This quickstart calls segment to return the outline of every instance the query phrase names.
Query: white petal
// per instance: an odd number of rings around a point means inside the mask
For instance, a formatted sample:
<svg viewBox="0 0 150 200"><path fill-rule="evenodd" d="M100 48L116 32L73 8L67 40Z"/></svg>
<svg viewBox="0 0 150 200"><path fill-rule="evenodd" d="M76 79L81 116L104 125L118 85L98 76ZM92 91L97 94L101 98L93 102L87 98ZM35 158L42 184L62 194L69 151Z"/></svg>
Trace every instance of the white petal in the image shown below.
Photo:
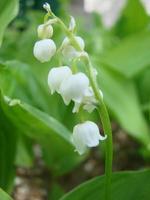
<svg viewBox="0 0 150 200"><path fill-rule="evenodd" d="M90 87L89 86L85 93L83 100L83 105L84 103L83 109L86 110L90 113L96 108L96 105L97 101L94 94L93 89Z"/></svg>
<svg viewBox="0 0 150 200"><path fill-rule="evenodd" d="M75 38L79 45L82 51L84 50L85 46L84 40L79 36L76 36Z"/></svg>
<svg viewBox="0 0 150 200"><path fill-rule="evenodd" d="M79 36L75 36L75 39L79 45L82 51L83 49L84 51L85 44L83 39ZM62 43L62 47L64 48L69 45L72 46L72 43L71 45L70 41L68 37L65 37Z"/></svg>
<svg viewBox="0 0 150 200"><path fill-rule="evenodd" d="M52 94L56 91L57 92L59 93L60 91L60 86L63 81L64 80L69 77L72 73L71 69L67 66L62 66L58 67L56 69L56 67L51 69L49 72L48 77L48 84Z"/></svg>
<svg viewBox="0 0 150 200"><path fill-rule="evenodd" d="M62 97L65 104L65 105L69 105L71 101L71 98L69 97L70 96L64 95Z"/></svg>
<svg viewBox="0 0 150 200"><path fill-rule="evenodd" d="M56 50L56 46L53 40L49 39L42 39L44 40L37 41L34 46L33 52L35 57L40 61L42 62L46 62L50 60L53 55L55 54Z"/></svg>
<svg viewBox="0 0 150 200"><path fill-rule="evenodd" d="M79 112L79 109L81 105L81 103L79 103L75 102L74 105L72 112L75 113Z"/></svg>
<svg viewBox="0 0 150 200"><path fill-rule="evenodd" d="M74 50L76 49L70 45L66 46L64 49L63 47L62 53L64 57L70 61L71 60L77 57L78 57L78 51Z"/></svg>
<svg viewBox="0 0 150 200"><path fill-rule="evenodd" d="M78 130L78 126L79 125L75 126L73 130L72 141L75 147L77 152L81 155L84 153L85 153L85 152L87 148L84 142L81 138L80 133Z"/></svg>
<svg viewBox="0 0 150 200"><path fill-rule="evenodd" d="M62 52L63 56L70 60L72 60L74 58L80 57L81 53L81 52L76 50L70 42L69 38L67 37L63 40L62 45ZM80 37L79 36L75 36L75 38L77 42L81 49L81 51L83 51L85 46L84 40Z"/></svg>
<svg viewBox="0 0 150 200"><path fill-rule="evenodd" d="M89 147L94 147L98 145L99 144L100 136L99 129L97 125L93 122L89 121L88 121L84 123L84 127L82 127L83 129L83 133L86 145Z"/></svg>
<svg viewBox="0 0 150 200"><path fill-rule="evenodd" d="M89 80L87 76L83 73L76 73L78 74L74 74L69 77L63 81L60 87L60 94L62 95L63 99L73 100L74 102L81 103L85 92L88 87L89 83Z"/></svg>
<svg viewBox="0 0 150 200"><path fill-rule="evenodd" d="M90 113L92 113L95 108L96 110L96 106L92 104L85 104L83 107L83 109L89 112Z"/></svg>

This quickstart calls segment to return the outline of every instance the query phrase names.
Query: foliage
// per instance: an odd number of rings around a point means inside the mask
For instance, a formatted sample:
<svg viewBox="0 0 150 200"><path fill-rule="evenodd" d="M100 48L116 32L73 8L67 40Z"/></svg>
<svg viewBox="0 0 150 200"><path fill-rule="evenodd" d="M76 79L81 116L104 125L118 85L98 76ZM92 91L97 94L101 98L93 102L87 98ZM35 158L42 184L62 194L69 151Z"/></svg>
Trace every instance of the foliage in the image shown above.
<svg viewBox="0 0 150 200"><path fill-rule="evenodd" d="M112 179L112 200L116 200L116 196L118 200L132 200L134 196L137 200L147 200L149 197L149 180L146 178L150 176L150 171L148 170L146 171L132 172L128 172L114 173ZM94 179L84 183L79 186L63 197L61 200L74 200L78 199L79 200L85 199L90 200L97 199L97 197L99 197L104 200L104 175L100 177L94 178Z"/></svg>
<svg viewBox="0 0 150 200"><path fill-rule="evenodd" d="M0 199L3 200L12 200L12 198L5 193L1 188L0 191Z"/></svg>
<svg viewBox="0 0 150 200"><path fill-rule="evenodd" d="M0 22L1 26L0 33L0 46L2 42L2 38L5 30L7 26L13 18L17 15L18 11L19 1L17 0L10 0L12 1L7 0L5 1L1 1L0 4Z"/></svg>

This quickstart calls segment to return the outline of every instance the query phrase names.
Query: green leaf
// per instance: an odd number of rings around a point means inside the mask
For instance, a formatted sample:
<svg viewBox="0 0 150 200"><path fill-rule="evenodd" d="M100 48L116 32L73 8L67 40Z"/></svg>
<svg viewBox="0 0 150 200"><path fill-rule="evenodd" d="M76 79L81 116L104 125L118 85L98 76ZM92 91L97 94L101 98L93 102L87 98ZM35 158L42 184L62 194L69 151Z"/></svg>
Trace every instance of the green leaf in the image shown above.
<svg viewBox="0 0 150 200"><path fill-rule="evenodd" d="M44 155L45 160L47 164L51 169L55 175L59 175L64 173L72 169L77 163L83 159L83 157L79 157L77 153L74 152L74 148L71 143L70 138L71 134L69 130L65 127L58 121L52 117L45 113L25 103L20 102L20 100L12 100L7 97L3 99L1 96L2 106L4 112L15 126L19 129L20 134L24 134L33 139L37 141L42 147Z"/></svg>
<svg viewBox="0 0 150 200"><path fill-rule="evenodd" d="M144 170L146 171L130 172L126 172L114 173L112 177L112 200L134 200L132 199L141 200L148 200L149 198L150 178L150 170ZM104 199L104 192L105 178L106 177L102 176L93 179L82 184L64 196L61 200L82 200L84 199L89 200Z"/></svg>
<svg viewBox="0 0 150 200"><path fill-rule="evenodd" d="M131 34L135 33L142 30L147 26L150 21L150 19L145 10L140 0L128 0L128 2L126 6L122 12L121 18L119 20L116 26L116 31L118 35L122 37Z"/></svg>
<svg viewBox="0 0 150 200"><path fill-rule="evenodd" d="M41 74L43 71L43 69L39 69L41 70L36 74L38 74L38 78L36 78L36 77L32 70L30 66L24 63L17 61L8 61L1 64L3 65L2 69L0 72L0 85L2 90L4 94L12 98L16 98L22 100L22 101L34 106L47 113L48 113L55 118L60 121L68 127L72 129L73 125L74 123L75 125L75 117L73 113L71 111L71 107L66 107L61 98L60 95L50 95L49 89L47 83L47 78L48 70L47 72L42 79ZM68 119L69 120L65 120L67 115Z"/></svg>
<svg viewBox="0 0 150 200"><path fill-rule="evenodd" d="M1 189L0 190L0 200L14 200L12 198Z"/></svg>
<svg viewBox="0 0 150 200"><path fill-rule="evenodd" d="M24 135L19 134L17 146L17 152L15 164L20 167L27 167L25 168L33 167L34 160L33 149L33 144L32 140L28 137L27 137Z"/></svg>
<svg viewBox="0 0 150 200"><path fill-rule="evenodd" d="M137 81L137 87L138 85L139 92L141 99L142 104L150 104L150 67L147 69L142 73L141 73L139 77L138 76L136 83Z"/></svg>
<svg viewBox="0 0 150 200"><path fill-rule="evenodd" d="M114 71L110 70L104 66L98 69L99 74L98 79L99 77L99 84L104 94L104 99L106 103L113 115L127 132L129 134L133 137L135 138L145 145L145 146L148 150L150 143L150 138L148 126L145 120L141 110L140 105L136 91L135 86L132 80L129 80Z"/></svg>
<svg viewBox="0 0 150 200"><path fill-rule="evenodd" d="M150 46L150 33L149 31L145 31L138 34L128 37L120 42L117 46L113 48L107 53L102 57L101 62L106 65L110 68L115 70L127 77L130 78L137 75L138 74L142 71L146 69L145 68L149 66L150 62L150 50L149 52Z"/></svg>
<svg viewBox="0 0 150 200"><path fill-rule="evenodd" d="M14 159L15 161L16 150L17 134L16 134L14 125L12 124L5 114L2 109L2 103L0 98L0 187L9 192L11 191L13 183L13 179L15 174Z"/></svg>
<svg viewBox="0 0 150 200"><path fill-rule="evenodd" d="M17 0L1 0L0 3L0 26L1 24L0 33L0 45L1 47L2 40L4 33L5 30L7 26L16 15L17 15L19 6L19 1Z"/></svg>

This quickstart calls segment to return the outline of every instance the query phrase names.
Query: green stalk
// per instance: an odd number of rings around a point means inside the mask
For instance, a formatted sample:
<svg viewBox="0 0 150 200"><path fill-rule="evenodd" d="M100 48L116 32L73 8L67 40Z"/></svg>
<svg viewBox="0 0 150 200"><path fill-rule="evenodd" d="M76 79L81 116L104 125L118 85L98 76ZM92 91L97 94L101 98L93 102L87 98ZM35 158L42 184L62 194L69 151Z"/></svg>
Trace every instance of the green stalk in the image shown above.
<svg viewBox="0 0 150 200"><path fill-rule="evenodd" d="M112 134L111 125L107 109L99 91L99 90L96 79L95 80L95 76L93 73L94 69L89 59L87 58L86 64L88 65L89 77L94 93L96 97L99 102L98 110L102 124L105 136L106 135L107 135L105 152L106 156L105 163L105 177L106 175L105 182L105 200L110 200L111 198L111 183L112 169L113 151Z"/></svg>
<svg viewBox="0 0 150 200"><path fill-rule="evenodd" d="M84 59L83 59L87 67L88 72L90 81L94 92L95 96L99 103L98 108L98 110L102 124L105 136L106 135L107 135L106 144L106 150L105 169L105 200L110 200L111 198L111 184L112 168L113 152L112 133L110 121L107 109L104 102L102 97L99 91L99 87L98 87L94 72L94 68L91 63L88 56L85 56ZM69 31L67 27L63 22L61 19L54 15L54 13L50 13L52 17L54 17L60 25L65 32L71 43L78 51L82 51L82 50L76 40L73 33Z"/></svg>

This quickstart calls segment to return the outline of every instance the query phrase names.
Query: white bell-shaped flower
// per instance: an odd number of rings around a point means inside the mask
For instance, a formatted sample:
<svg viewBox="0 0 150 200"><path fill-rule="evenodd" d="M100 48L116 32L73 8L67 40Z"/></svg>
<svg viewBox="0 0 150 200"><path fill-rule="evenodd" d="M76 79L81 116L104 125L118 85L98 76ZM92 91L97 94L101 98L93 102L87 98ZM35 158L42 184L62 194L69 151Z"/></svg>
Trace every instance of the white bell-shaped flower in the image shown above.
<svg viewBox="0 0 150 200"><path fill-rule="evenodd" d="M89 112L90 114L96 107L97 101L94 94L93 89L90 87L88 87L84 94L84 96L81 103L76 103L74 104L73 113L77 113L78 112L81 105L83 105L83 109Z"/></svg>
<svg viewBox="0 0 150 200"><path fill-rule="evenodd" d="M36 58L41 62L45 62L49 61L54 54L55 54L56 50L56 46L53 40L49 39L42 39L44 40L37 41L34 46L33 53Z"/></svg>
<svg viewBox="0 0 150 200"><path fill-rule="evenodd" d="M89 87L85 94L83 101L83 105L84 103L83 108L83 109L89 112L90 113L95 109L98 103L98 102L95 97L93 90L91 87ZM99 94L100 93L102 100L103 98L103 94L101 90L99 90Z"/></svg>
<svg viewBox="0 0 150 200"><path fill-rule="evenodd" d="M85 93L85 94L83 101L83 105L84 103L83 108L85 110L87 110L90 114L96 107L97 101L94 94L92 87L88 87L88 88Z"/></svg>
<svg viewBox="0 0 150 200"><path fill-rule="evenodd" d="M67 37L63 40L62 45L62 52L63 56L70 60L72 60L72 59L77 57L80 56L80 51L78 51L74 48L70 42L69 38ZM81 51L83 51L85 46L84 40L80 37L79 36L75 36L75 38L77 42L81 49Z"/></svg>
<svg viewBox="0 0 150 200"><path fill-rule="evenodd" d="M62 82L61 86L60 87L60 93L63 98L65 104L68 105L72 99L74 102L81 103L84 96L84 94L87 89L89 85L89 80L87 76L84 73L80 72L76 74L74 74L70 76Z"/></svg>
<svg viewBox="0 0 150 200"><path fill-rule="evenodd" d="M77 152L81 155L85 152L88 147L95 147L99 145L99 141L101 140L105 140L107 136L104 136L100 135L100 132L98 127L94 122L90 121L86 121L86 122L76 125L73 130L72 141L75 147Z"/></svg>
<svg viewBox="0 0 150 200"><path fill-rule="evenodd" d="M39 25L37 29L38 37L41 39L51 38L53 34L53 27L50 25L42 24L40 25Z"/></svg>
<svg viewBox="0 0 150 200"><path fill-rule="evenodd" d="M49 71L48 78L48 84L51 91L51 95L52 94L56 91L56 92L60 93L60 86L64 80L68 78L68 77L72 75L72 73L71 69L67 66L60 66L62 67L53 68Z"/></svg>

